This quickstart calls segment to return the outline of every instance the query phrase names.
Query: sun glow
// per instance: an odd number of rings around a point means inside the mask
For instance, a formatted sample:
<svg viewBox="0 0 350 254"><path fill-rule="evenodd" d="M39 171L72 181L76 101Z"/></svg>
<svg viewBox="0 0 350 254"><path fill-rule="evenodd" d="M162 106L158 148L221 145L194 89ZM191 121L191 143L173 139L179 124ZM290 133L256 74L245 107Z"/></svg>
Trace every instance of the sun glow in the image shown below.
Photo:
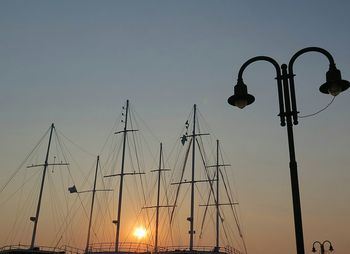
<svg viewBox="0 0 350 254"><path fill-rule="evenodd" d="M139 240L143 239L145 238L147 234L147 230L144 227L140 226L138 227L134 230L134 231L133 235Z"/></svg>

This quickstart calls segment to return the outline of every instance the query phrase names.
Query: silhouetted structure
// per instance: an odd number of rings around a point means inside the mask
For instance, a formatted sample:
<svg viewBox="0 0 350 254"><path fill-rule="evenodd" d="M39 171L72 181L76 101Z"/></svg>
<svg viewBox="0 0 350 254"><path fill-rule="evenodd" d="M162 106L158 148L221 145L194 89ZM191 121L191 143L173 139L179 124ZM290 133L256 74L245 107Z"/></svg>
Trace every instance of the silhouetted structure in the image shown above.
<svg viewBox="0 0 350 254"><path fill-rule="evenodd" d="M322 243L318 241L316 241L313 243L312 252L316 252L316 250L315 245L318 244L320 245L320 248L321 254L325 254L325 248L324 248L326 243L330 244L329 245L329 250L330 252L334 251L334 249L331 242L328 240L323 241Z"/></svg>
<svg viewBox="0 0 350 254"><path fill-rule="evenodd" d="M202 133L203 124L199 119L201 115L195 104L193 110L185 124L184 132L178 140L179 153L175 159L181 163L176 164L178 174L172 176L169 182L164 181L167 187L171 185L177 185L170 200L166 189L161 192L161 177L164 172L169 170L164 167L163 147L161 142L160 147L158 168L152 171L157 173L157 193L156 205L142 208L156 208L154 245L138 242L128 242L119 239L121 220L124 176L143 175L139 166L134 172L126 160L132 160L129 141L136 141L132 135L137 133L132 115L133 111L129 107L129 101L126 101L126 105L123 109L122 116L122 130L114 134L122 134L121 165L119 172L103 176L107 177L119 176L117 218L112 221L116 227L116 240L106 243L95 242L90 239L94 209L95 195L97 191L112 191L108 189L96 189L96 184L98 173L100 156L97 156L92 189L79 191L75 184L67 186L70 193L92 193L85 248L79 249L63 245L62 247L58 245L62 236L54 247L39 246L35 241L43 193L50 184L44 185L50 171L47 167L57 165L70 165L64 162L55 163L55 138L58 139L54 124L52 124L45 134L49 136L48 145L44 147L46 156L43 163L29 166L27 168L42 167L41 183L35 217L29 217L34 224L33 234L29 245L8 245L0 248L0 254L50 254L79 253L102 254L108 253L131 254L136 253L189 254L193 253L200 254L242 254L247 252L235 205L233 193L228 180L225 167L230 165L224 164L218 139L216 142L216 157L211 161L207 156L209 149L203 144L212 145L208 139L209 133ZM168 246L175 242L162 239L164 244L160 246L158 236L174 232L172 227L187 222L182 216L177 216L177 212L182 203L186 198L186 193L179 193L188 185L191 193L188 199L190 211L187 219L189 231L184 226L180 233L189 237L189 242L184 246ZM215 207L215 219L207 235L203 233L209 216L214 213L208 212L209 207ZM168 213L169 221L163 222L163 226L159 226L160 220L160 208L169 208ZM223 206L227 207L234 224L237 228L234 232L228 223L224 223L224 217L228 214L224 211ZM243 252L234 247L229 246L237 240L234 236L237 232L242 240L243 246L239 246ZM201 224L198 223L198 213L195 206L205 207ZM205 247L200 244L203 235L207 239L213 239L212 234L216 236L215 243L205 242ZM85 237L84 232L78 230L74 231L78 236ZM196 240L196 226L200 233ZM50 162L50 156L54 158L54 163ZM204 200L203 193L208 197ZM66 184L63 191L67 191ZM210 168L216 169L211 172Z"/></svg>
<svg viewBox="0 0 350 254"><path fill-rule="evenodd" d="M277 76L276 76L278 92L280 114L279 114L281 126L287 126L288 141L290 161L289 165L290 169L293 204L294 215L295 233L297 249L297 254L304 254L304 246L301 211L299 188L297 169L297 164L295 156L295 152L293 132L293 125L298 125L298 114L295 95L293 67L295 60L300 56L308 52L317 52L326 56L329 62L329 69L326 75L326 82L319 88L320 92L336 96L341 92L349 88L350 84L347 80L342 80L340 71L336 67L335 63L331 54L327 51L321 48L315 47L309 47L301 50L294 54L290 60L288 66L285 64L279 65L273 58L266 56L260 56L254 57L245 62L241 67L238 74L238 81L234 88L234 95L228 98L228 103L241 109L254 102L255 98L247 92L247 86L244 84L242 76L244 71L248 65L258 61L266 61L271 63L275 67Z"/></svg>

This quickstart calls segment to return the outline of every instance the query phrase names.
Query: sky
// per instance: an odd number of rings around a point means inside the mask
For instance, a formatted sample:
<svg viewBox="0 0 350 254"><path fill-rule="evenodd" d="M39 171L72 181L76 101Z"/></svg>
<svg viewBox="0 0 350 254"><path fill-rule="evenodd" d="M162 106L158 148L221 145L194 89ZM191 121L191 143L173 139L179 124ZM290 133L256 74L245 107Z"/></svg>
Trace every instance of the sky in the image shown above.
<svg viewBox="0 0 350 254"><path fill-rule="evenodd" d="M343 78L350 80L350 36L348 32L350 2L343 0L277 1L273 0L259 1L198 0L182 1L139 0L117 1L33 1L0 0L0 180L1 186L53 122L58 129L92 154L98 154L105 137L125 102L128 98L155 135L166 144L173 141L195 103L222 143L235 171L235 187L238 191L242 223L249 253L295 253L295 246L286 130L279 124L277 91L274 70L268 63L255 63L246 69L243 76L249 91L257 100L243 111L232 107L226 101L231 96L240 66L251 57L265 55L274 58L279 64L288 63L293 54L304 47L315 46L323 48L332 54ZM299 178L306 253L310 253L314 241L331 240L336 253L347 253L349 248L350 222L349 152L350 138L348 134L350 97L349 90L337 96L330 107L316 116L302 119L294 129ZM318 92L319 86L325 82L325 73L328 69L327 59L319 53L308 53L298 58L294 66L298 110L301 116L311 114L326 106L332 98Z"/></svg>

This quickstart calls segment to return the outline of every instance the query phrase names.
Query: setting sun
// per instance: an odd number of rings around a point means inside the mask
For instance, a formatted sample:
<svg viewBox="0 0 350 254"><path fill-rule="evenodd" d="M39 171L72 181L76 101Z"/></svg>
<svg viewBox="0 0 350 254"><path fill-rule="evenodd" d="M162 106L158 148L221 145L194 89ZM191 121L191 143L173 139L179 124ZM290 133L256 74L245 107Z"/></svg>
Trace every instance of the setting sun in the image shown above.
<svg viewBox="0 0 350 254"><path fill-rule="evenodd" d="M136 238L140 240L141 239L145 238L147 233L146 229L144 227L140 226L138 227L134 230L134 234L133 234Z"/></svg>

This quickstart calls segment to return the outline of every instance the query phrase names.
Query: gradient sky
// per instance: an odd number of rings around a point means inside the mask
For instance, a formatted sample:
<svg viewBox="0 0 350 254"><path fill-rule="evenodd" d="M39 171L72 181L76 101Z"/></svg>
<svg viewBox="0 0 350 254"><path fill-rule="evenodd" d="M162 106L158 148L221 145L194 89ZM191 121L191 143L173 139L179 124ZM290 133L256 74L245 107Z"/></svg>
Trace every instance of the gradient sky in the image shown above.
<svg viewBox="0 0 350 254"><path fill-rule="evenodd" d="M275 58L280 64L287 63L293 54L304 47L317 46L328 50L333 56L344 79L350 79L350 44L349 23L350 1L341 0L279 1L275 0L255 1L202 0L180 1L33 1L0 0L0 181L2 185L52 122L68 136L92 153L97 154L125 99L129 99L142 117L164 143L172 142L193 104L196 103L219 138L234 166L244 232L250 253L295 253L295 246L288 159L286 130L279 125L276 83L274 69L267 63L257 63L245 70L244 78L250 92L256 96L256 102L242 111L232 107L225 102L232 93L239 67L252 56L265 55ZM302 207L306 253L310 252L313 240L332 240L336 253L345 254L349 252L350 218L350 158L349 154L350 92L338 96L328 109L314 117L300 119L300 124L295 127L295 139ZM313 113L328 104L331 98L318 92L318 87L324 82L329 63L323 55L310 53L298 58L294 67L298 108L301 115Z"/></svg>

